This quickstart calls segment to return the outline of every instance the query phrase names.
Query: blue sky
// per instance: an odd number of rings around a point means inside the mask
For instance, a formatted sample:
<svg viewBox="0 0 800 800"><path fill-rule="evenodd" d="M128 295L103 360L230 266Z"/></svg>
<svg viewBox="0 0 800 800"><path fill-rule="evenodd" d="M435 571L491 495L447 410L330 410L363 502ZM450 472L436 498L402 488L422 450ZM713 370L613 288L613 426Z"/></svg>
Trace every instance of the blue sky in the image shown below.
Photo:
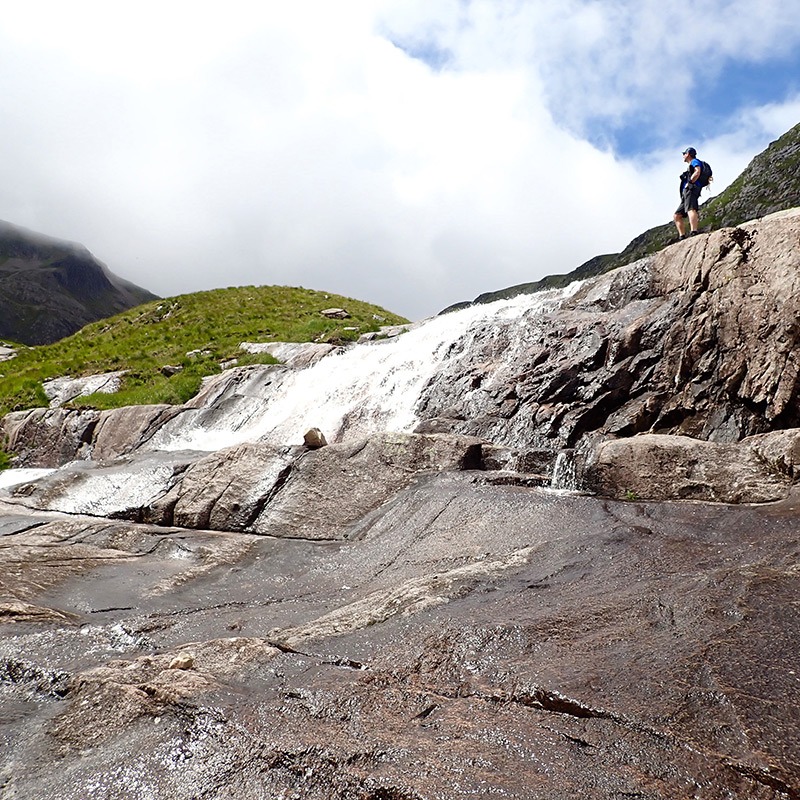
<svg viewBox="0 0 800 800"><path fill-rule="evenodd" d="M498 10L492 25L484 21L484 31L500 42L494 64L521 65L543 78L545 106L556 122L575 134L623 158L636 157L685 141L707 139L736 130L741 115L761 106L791 103L800 93L800 6L795 12L770 0L751 2L707 2L697 5L706 12L695 21L690 10L678 18L649 0L588 0L566 0L559 6L546 1L506 2L499 0L491 5ZM390 40L410 57L420 60L435 72L470 70L469 40L487 4L466 0L456 4L434 4L425 24L418 23ZM555 32L556 45L537 52L536 41ZM756 38L748 48L748 31L765 28L766 37ZM450 25L444 24L439 9L450 5ZM507 33L523 31L522 43Z"/></svg>
<svg viewBox="0 0 800 800"><path fill-rule="evenodd" d="M761 106L789 103L800 94L800 48L790 54L758 62L727 59L720 69L708 74L701 73L691 93L692 104L698 110L679 115L674 128L662 129L658 123L658 116L650 117L645 107L640 115L633 112L620 121L610 121L601 117L589 121L587 128L589 139L600 146L607 145L623 158L633 157L667 147L677 140L689 146L694 142L736 131L741 115Z"/></svg>
<svg viewBox="0 0 800 800"><path fill-rule="evenodd" d="M662 128L658 117L647 107L628 113L623 120L610 120L602 116L587 119L584 133L589 141L601 148L610 148L622 158L634 158L679 143L689 147L696 142L737 131L741 115L763 106L788 104L800 94L800 49L789 55L756 63L729 59L718 72L701 76L691 94L692 102L698 111L678 115L674 127ZM558 108L552 108L554 115L558 116Z"/></svg>
<svg viewBox="0 0 800 800"><path fill-rule="evenodd" d="M777 0L702 0L679 14L660 0L350 0L342 5L320 0L161 1L33 0L8 6L0 19L0 219L83 244L119 275L164 296L231 285L266 284L300 285L369 300L416 319L483 292L570 270L598 253L618 251L643 230L671 220L683 148L691 144L715 167L714 191L721 191L770 142L800 121L800 8Z"/></svg>

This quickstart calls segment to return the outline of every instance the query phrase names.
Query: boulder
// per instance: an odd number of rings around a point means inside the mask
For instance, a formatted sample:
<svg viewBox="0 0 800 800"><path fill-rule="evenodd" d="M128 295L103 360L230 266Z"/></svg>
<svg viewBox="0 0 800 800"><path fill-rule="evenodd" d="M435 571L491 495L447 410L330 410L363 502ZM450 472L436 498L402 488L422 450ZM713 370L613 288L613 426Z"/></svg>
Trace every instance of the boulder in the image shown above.
<svg viewBox="0 0 800 800"><path fill-rule="evenodd" d="M362 343L374 341L394 338L402 334L419 326L419 322L415 323L407 323L399 325L395 325L381 326L378 331L372 331L362 334L358 339L358 343Z"/></svg>
<svg viewBox="0 0 800 800"><path fill-rule="evenodd" d="M317 449L328 444L325 436L319 428L310 428L304 435L304 445L310 449Z"/></svg>
<svg viewBox="0 0 800 800"><path fill-rule="evenodd" d="M66 377L61 377L48 381L43 384L44 391L50 402L50 407L58 407L80 396L85 396L96 393L111 394L119 391L125 371L115 371L107 373L85 376L76 378Z"/></svg>
<svg viewBox="0 0 800 800"><path fill-rule="evenodd" d="M180 652L169 662L168 669L188 670L193 668L195 659L193 654L186 652Z"/></svg>
<svg viewBox="0 0 800 800"><path fill-rule="evenodd" d="M592 455L584 476L584 485L598 494L619 499L659 500L686 499L733 503L763 503L786 498L793 483L795 459L800 453L800 429L746 439L740 444L724 444L699 440L688 437L647 434L601 443Z"/></svg>
<svg viewBox="0 0 800 800"><path fill-rule="evenodd" d="M349 312L342 308L329 308L320 311L320 314L328 318L333 319L345 319L350 317Z"/></svg>
<svg viewBox="0 0 800 800"><path fill-rule="evenodd" d="M86 457L90 451L95 428L100 417L100 412L91 409L77 410L35 408L30 410L9 413L0 420L2 448L16 455L15 466L20 467L54 468L73 460Z"/></svg>
<svg viewBox="0 0 800 800"><path fill-rule="evenodd" d="M249 365L228 370L216 375L209 376L203 380L200 391L182 407L186 409L202 409L207 413L200 419L206 419L210 415L219 416L220 411L228 411L239 404L253 399L262 400L272 392L279 390L283 383L292 373L285 365Z"/></svg>

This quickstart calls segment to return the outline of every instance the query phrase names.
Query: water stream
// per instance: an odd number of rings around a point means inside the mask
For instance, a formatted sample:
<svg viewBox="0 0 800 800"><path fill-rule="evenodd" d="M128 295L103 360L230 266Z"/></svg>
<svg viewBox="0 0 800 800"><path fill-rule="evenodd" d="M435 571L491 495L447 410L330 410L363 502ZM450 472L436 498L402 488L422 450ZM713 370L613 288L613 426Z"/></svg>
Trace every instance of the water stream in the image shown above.
<svg viewBox="0 0 800 800"><path fill-rule="evenodd" d="M531 340L541 336L542 328L557 324L559 307L581 284L574 284L569 288L473 306L425 321L395 338L338 349L303 368L261 366L230 370L212 378L199 398L185 407L138 450L135 460L106 464L77 461L56 472L72 475L45 504L64 512L109 515L145 505L169 490L176 470L198 458L200 452L210 452L255 440L281 447L301 444L309 428L320 428L329 443L355 441L383 432L410 433L419 425L421 399L428 403L426 418L439 412L429 406L432 384L443 390L436 402L445 406L456 397L468 397L464 412L469 420L483 414L482 402L495 402L481 387L475 390L474 402L464 378L473 369L515 373L528 355ZM10 470L3 477L0 488L44 478L50 473ZM555 467L554 484L562 488L575 488L564 453Z"/></svg>
<svg viewBox="0 0 800 800"><path fill-rule="evenodd" d="M369 343L331 353L305 369L290 370L275 380L251 380L238 389L238 396L218 405L213 414L203 409L189 411L165 426L148 446L160 450L215 450L249 441L260 440L282 445L302 443L304 433L313 426L322 430L329 442L353 440L382 431L411 432L419 422L417 409L422 391L450 359L468 350L475 337L485 335L487 327L500 322L519 326L521 331L545 311L551 311L578 288L576 283L566 289L529 295L471 307L431 319L393 339ZM513 353L503 353L502 358L513 358Z"/></svg>
<svg viewBox="0 0 800 800"><path fill-rule="evenodd" d="M579 487L577 464L575 451L571 449L566 450L561 450L556 457L553 468L550 488L563 491L577 491Z"/></svg>

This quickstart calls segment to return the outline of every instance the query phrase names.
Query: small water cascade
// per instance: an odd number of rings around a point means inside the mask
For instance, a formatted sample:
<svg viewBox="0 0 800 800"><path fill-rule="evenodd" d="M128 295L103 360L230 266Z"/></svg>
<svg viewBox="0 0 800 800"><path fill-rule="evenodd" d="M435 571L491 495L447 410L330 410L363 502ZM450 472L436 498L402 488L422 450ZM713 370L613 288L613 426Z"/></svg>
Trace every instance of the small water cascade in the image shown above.
<svg viewBox="0 0 800 800"><path fill-rule="evenodd" d="M55 471L53 469L31 468L19 468L17 469L9 469L0 471L0 489L12 487L16 485L33 481L50 474Z"/></svg>
<svg viewBox="0 0 800 800"><path fill-rule="evenodd" d="M577 464L578 460L575 449L567 449L559 452L555 460L552 472L551 479L550 488L555 490L568 491L577 491L580 489Z"/></svg>

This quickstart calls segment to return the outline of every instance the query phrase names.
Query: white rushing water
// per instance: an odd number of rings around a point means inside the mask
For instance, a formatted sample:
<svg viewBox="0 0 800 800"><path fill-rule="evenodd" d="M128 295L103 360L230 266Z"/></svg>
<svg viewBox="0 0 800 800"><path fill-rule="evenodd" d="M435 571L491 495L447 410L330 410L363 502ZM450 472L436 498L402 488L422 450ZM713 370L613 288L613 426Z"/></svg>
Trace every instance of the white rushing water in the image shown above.
<svg viewBox="0 0 800 800"><path fill-rule="evenodd" d="M34 468L21 468L17 469L9 469L0 471L0 489L6 488L33 481L50 474L55 471L54 469Z"/></svg>
<svg viewBox="0 0 800 800"><path fill-rule="evenodd" d="M150 448L164 450L215 450L249 441L262 440L282 445L302 443L304 433L313 427L320 428L330 442L354 439L381 431L411 432L419 421L416 410L422 391L447 359L456 343L458 352L469 348L470 340L495 321L519 320L522 327L527 319L553 309L579 288L578 282L563 290L539 293L474 306L430 319L394 339L364 344L325 356L309 368L293 370L271 385L265 380L259 386L248 382L235 402L229 401L212 415L207 410L193 411L166 425L150 444Z"/></svg>
<svg viewBox="0 0 800 800"><path fill-rule="evenodd" d="M411 433L420 421L417 410L428 385L442 371L445 388L469 370L476 357L483 367L514 370L533 340L541 339L542 327L552 325L561 304L579 288L579 282L563 290L539 293L478 305L427 320L396 338L335 350L305 368L256 367L233 370L214 377L198 398L165 424L129 464L92 465L79 461L61 467L75 474L45 505L52 510L106 516L144 506L168 491L178 468L196 459L200 452L210 452L250 441L268 442L276 446L299 445L309 428L320 428L329 442L353 441L383 432ZM0 489L41 479L53 470L11 470L0 473ZM575 483L571 460L559 459L554 485L567 490Z"/></svg>
<svg viewBox="0 0 800 800"><path fill-rule="evenodd" d="M563 450L557 456L554 465L551 478L551 488L556 490L567 491L578 491L579 485L575 452L574 450Z"/></svg>

